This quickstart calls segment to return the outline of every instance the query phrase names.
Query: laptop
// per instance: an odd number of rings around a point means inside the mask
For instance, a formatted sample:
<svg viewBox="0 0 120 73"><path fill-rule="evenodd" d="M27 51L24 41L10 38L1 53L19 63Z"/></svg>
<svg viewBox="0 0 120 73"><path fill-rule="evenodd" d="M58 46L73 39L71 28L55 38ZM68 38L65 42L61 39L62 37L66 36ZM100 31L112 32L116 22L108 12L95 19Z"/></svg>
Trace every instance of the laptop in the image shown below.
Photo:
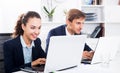
<svg viewBox="0 0 120 73"><path fill-rule="evenodd" d="M120 49L120 36L112 36L110 37L100 37L97 43L94 55L91 61L89 60L88 62L87 60L83 62L85 63L88 64L93 64L102 63L106 61L107 62L113 60L116 54L118 49Z"/></svg>
<svg viewBox="0 0 120 73"><path fill-rule="evenodd" d="M46 61L44 72L45 73L49 73L55 71L60 71L65 70L71 68L77 67L79 65L82 58L82 55L86 39L87 36L85 35L76 35L72 36L54 36L50 38L50 42L47 56Z"/></svg>

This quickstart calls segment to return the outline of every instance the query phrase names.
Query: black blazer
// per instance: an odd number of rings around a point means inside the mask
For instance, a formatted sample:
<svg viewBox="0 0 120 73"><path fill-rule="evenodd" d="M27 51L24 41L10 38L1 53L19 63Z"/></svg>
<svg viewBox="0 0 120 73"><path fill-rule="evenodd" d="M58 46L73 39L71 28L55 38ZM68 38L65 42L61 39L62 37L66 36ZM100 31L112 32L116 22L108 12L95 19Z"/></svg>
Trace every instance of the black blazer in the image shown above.
<svg viewBox="0 0 120 73"><path fill-rule="evenodd" d="M50 37L53 36L65 36L66 34L65 29L66 25L62 25L60 26L55 28L51 30L50 31L48 34L46 41L46 51L45 49L46 53L48 52L48 48L50 40ZM86 43L84 49L84 50L89 51L91 51L92 50ZM78 34L81 35L83 33Z"/></svg>
<svg viewBox="0 0 120 73"><path fill-rule="evenodd" d="M4 51L4 58L5 72L8 73L9 73L20 70L20 68L29 67L31 67L31 63L29 63L25 64L24 61L24 57L23 52L22 45L20 41L20 36L17 37L11 40L9 40L5 42L4 43L3 47ZM35 43L35 47L32 48L32 61L33 61L39 58L46 58L46 55L41 46L41 41L38 37L34 42Z"/></svg>

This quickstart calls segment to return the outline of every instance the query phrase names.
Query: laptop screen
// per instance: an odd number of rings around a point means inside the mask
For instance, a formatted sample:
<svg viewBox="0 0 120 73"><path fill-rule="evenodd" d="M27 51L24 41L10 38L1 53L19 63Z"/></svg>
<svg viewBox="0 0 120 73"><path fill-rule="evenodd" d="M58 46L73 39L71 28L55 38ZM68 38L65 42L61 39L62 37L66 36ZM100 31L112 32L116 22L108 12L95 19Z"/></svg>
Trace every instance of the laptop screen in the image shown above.
<svg viewBox="0 0 120 73"><path fill-rule="evenodd" d="M54 36L50 38L50 43L49 45L47 57L45 67L44 73L47 73L53 71L59 70L63 70L67 68L74 67L75 67L80 64L80 62L82 58L82 54L84 47L86 39L87 36L85 35L75 35L73 36Z"/></svg>
<svg viewBox="0 0 120 73"><path fill-rule="evenodd" d="M120 47L120 36L113 36L109 37L100 37L99 40L98 44L95 51L93 58L91 63L93 64L98 63L105 62L103 61L108 61L109 59L109 61L113 59L114 59L115 56L117 51Z"/></svg>

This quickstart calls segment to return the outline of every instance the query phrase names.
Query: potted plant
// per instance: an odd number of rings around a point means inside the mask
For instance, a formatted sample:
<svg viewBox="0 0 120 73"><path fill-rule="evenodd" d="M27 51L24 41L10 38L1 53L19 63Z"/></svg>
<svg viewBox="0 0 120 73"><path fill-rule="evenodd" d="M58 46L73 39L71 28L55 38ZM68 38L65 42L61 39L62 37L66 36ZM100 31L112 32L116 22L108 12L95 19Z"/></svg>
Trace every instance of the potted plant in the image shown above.
<svg viewBox="0 0 120 73"><path fill-rule="evenodd" d="M53 20L53 15L55 11L56 7L52 8L54 9L48 10L44 5L43 8L46 13L50 22L51 21Z"/></svg>

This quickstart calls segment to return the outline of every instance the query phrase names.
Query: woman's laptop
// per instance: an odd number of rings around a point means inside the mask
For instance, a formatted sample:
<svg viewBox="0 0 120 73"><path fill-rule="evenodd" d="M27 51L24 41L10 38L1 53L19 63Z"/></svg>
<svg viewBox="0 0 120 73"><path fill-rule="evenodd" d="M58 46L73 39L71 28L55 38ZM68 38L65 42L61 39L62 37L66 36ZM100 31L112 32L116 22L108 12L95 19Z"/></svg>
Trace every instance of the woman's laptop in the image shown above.
<svg viewBox="0 0 120 73"><path fill-rule="evenodd" d="M72 36L54 36L50 38L50 42L47 56L46 61L44 72L44 73L48 73L54 71L58 71L65 70L71 68L77 67L77 65L79 65L81 61L82 57L82 55L86 39L87 36L85 35L76 35Z"/></svg>

